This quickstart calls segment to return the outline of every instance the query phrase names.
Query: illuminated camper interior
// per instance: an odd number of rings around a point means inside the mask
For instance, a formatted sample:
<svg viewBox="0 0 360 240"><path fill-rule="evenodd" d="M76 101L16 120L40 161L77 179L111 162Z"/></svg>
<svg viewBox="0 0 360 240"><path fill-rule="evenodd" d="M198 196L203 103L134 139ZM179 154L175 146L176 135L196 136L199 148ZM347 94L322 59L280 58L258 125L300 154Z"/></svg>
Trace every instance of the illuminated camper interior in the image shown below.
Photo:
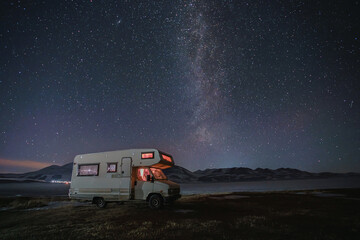
<svg viewBox="0 0 360 240"><path fill-rule="evenodd" d="M163 173L161 169L156 168L152 168L142 167L143 168L138 168L137 173L137 180L140 181L147 181L147 175L153 176L156 180L167 180L167 178L165 174Z"/></svg>

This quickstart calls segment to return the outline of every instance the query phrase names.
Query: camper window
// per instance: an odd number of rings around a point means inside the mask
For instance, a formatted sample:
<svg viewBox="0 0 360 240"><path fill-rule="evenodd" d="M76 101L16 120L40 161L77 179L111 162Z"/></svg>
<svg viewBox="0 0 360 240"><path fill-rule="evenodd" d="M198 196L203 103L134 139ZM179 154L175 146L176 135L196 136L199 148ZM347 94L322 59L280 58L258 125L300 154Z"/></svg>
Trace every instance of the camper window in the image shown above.
<svg viewBox="0 0 360 240"><path fill-rule="evenodd" d="M87 165L79 165L78 170L78 176L98 176L99 170L99 164L89 164Z"/></svg>
<svg viewBox="0 0 360 240"><path fill-rule="evenodd" d="M140 181L147 181L147 175L150 175L151 176L150 170L147 168L138 168L137 175L137 180Z"/></svg>
<svg viewBox="0 0 360 240"><path fill-rule="evenodd" d="M117 163L108 163L107 166L107 172L110 173L117 172Z"/></svg>
<svg viewBox="0 0 360 240"><path fill-rule="evenodd" d="M141 155L141 159L153 159L154 157L154 152L142 152Z"/></svg>

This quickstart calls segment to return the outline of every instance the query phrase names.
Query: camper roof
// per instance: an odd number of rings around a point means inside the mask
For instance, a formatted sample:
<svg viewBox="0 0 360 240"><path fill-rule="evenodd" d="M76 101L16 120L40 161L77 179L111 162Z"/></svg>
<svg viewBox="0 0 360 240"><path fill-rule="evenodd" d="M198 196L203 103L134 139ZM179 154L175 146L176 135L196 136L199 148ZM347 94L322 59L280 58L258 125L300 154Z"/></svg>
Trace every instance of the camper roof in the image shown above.
<svg viewBox="0 0 360 240"><path fill-rule="evenodd" d="M156 149L127 149L125 150L121 150L104 152L85 154L77 155L73 161L79 163L84 163L109 162L114 162L121 161L122 158L132 158L132 166L151 166L156 168L165 169L174 166L174 161L171 155L160 151Z"/></svg>

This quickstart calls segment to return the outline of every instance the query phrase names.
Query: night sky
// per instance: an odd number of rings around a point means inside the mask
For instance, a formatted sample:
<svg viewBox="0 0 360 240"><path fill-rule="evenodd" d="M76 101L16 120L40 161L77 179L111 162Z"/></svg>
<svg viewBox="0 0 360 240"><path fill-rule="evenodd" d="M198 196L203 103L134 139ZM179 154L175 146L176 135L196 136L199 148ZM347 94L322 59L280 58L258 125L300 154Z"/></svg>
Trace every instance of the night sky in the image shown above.
<svg viewBox="0 0 360 240"><path fill-rule="evenodd" d="M76 154L132 148L158 148L173 155L176 163L191 170L222 167L278 168L289 167L313 172L326 171L343 172L360 170L360 9L358 1L233 1L229 0L179 1L102 1L98 0L76 1L7 1L1 1L0 45L0 172L22 172L36 169L52 164L62 165L71 162Z"/></svg>

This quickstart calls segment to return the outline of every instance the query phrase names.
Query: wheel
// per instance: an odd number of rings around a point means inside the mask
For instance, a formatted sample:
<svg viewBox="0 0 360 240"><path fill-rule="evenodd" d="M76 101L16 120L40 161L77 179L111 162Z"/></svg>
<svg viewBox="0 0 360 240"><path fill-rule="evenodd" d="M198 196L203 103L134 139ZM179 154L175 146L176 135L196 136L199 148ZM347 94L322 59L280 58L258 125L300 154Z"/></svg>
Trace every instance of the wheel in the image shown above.
<svg viewBox="0 0 360 240"><path fill-rule="evenodd" d="M97 198L95 201L97 207L101 208L105 208L107 204L107 202L102 198Z"/></svg>
<svg viewBox="0 0 360 240"><path fill-rule="evenodd" d="M149 200L149 204L150 208L154 209L158 209L162 208L163 204L163 200L162 196L158 195L159 194L155 194L151 196Z"/></svg>

